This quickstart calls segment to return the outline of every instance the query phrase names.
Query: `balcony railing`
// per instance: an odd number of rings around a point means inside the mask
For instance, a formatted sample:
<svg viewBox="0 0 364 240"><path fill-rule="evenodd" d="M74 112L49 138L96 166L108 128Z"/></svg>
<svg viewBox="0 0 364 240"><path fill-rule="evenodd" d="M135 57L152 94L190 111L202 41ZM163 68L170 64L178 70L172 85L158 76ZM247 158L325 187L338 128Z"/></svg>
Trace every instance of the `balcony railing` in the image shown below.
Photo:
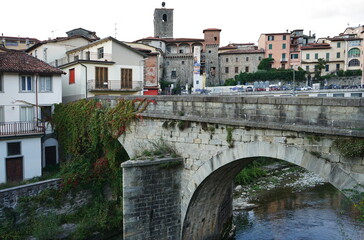
<svg viewBox="0 0 364 240"><path fill-rule="evenodd" d="M45 132L45 126L44 122L39 122L33 121L35 122L0 122L0 136L15 136L20 135L39 134L44 134Z"/></svg>
<svg viewBox="0 0 364 240"><path fill-rule="evenodd" d="M92 79L88 81L88 85L87 87L88 91L138 91L142 90L143 86L142 81L132 81L131 84L127 85L122 85L122 81L120 80L96 81L98 80Z"/></svg>

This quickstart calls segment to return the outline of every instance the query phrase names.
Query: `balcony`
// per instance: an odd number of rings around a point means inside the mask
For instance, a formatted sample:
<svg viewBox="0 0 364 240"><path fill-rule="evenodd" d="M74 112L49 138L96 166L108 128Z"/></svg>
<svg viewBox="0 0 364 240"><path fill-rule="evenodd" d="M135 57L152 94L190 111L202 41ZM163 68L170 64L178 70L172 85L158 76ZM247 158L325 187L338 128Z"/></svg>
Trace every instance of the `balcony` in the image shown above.
<svg viewBox="0 0 364 240"><path fill-rule="evenodd" d="M0 123L0 137L9 136L34 135L32 134L44 134L45 132L45 123L43 122L39 122L33 121L35 122L4 122Z"/></svg>
<svg viewBox="0 0 364 240"><path fill-rule="evenodd" d="M141 91L143 88L143 82L141 81L133 81L128 84L126 84L122 85L122 81L120 80L110 80L102 82L94 79L90 79L92 80L88 80L88 85L87 87L88 91L131 91L129 92L137 91Z"/></svg>

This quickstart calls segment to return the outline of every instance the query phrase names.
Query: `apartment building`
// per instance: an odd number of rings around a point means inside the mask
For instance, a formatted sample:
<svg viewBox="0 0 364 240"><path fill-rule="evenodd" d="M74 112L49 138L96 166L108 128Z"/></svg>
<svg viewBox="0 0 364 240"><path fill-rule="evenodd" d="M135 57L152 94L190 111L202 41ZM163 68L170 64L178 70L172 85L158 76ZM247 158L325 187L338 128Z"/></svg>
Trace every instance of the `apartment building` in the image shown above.
<svg viewBox="0 0 364 240"><path fill-rule="evenodd" d="M19 50L23 51L31 47L39 42L39 40L35 38L20 37L2 36L0 38L0 46L1 46L7 49Z"/></svg>
<svg viewBox="0 0 364 240"><path fill-rule="evenodd" d="M265 33L260 35L258 42L258 48L264 50L265 54L264 58L271 58L275 60L272 63L272 68L279 68L286 69L290 68L291 61L290 60L290 52L291 44L290 33L286 32L287 33ZM296 54L292 57L296 58Z"/></svg>
<svg viewBox="0 0 364 240"><path fill-rule="evenodd" d="M221 69L220 73L220 77L223 81L230 78L234 78L234 77L242 72L249 73L256 72L260 62L264 57L264 50L260 49L252 43L244 44L234 44L234 43L227 46L219 48L219 65Z"/></svg>
<svg viewBox="0 0 364 240"><path fill-rule="evenodd" d="M41 61L23 52L17 51L9 50L0 53L0 183L16 181L41 176L42 172L42 167L59 162L58 157L58 143L52 134L52 127L47 123L52 112L54 104L60 103L62 98L61 76L64 72Z"/></svg>

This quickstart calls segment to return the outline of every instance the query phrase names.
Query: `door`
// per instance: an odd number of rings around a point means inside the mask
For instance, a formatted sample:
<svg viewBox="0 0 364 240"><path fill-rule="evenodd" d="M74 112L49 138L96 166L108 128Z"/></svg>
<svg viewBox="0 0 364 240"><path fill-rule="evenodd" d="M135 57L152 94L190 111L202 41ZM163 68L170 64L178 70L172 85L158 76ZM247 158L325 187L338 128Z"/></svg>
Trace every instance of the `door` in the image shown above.
<svg viewBox="0 0 364 240"><path fill-rule="evenodd" d="M15 182L22 181L23 179L23 157L17 157L15 158L7 158L6 161L6 176L7 182Z"/></svg>
<svg viewBox="0 0 364 240"><path fill-rule="evenodd" d="M56 164L56 146L48 146L50 147L45 147L45 165L47 166Z"/></svg>

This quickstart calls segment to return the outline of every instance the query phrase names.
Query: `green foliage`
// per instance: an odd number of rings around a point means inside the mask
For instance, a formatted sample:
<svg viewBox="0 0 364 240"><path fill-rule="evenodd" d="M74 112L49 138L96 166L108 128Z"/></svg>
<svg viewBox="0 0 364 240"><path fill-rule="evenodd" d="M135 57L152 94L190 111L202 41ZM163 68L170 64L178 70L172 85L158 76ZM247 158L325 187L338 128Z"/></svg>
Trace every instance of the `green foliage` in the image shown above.
<svg viewBox="0 0 364 240"><path fill-rule="evenodd" d="M315 78L318 79L321 77L321 73L324 68L325 70L326 62L323 58L319 58L318 61L318 62L315 66Z"/></svg>
<svg viewBox="0 0 364 240"><path fill-rule="evenodd" d="M159 140L153 141L149 141L149 147L151 148L145 149L139 154L134 158L137 159L142 159L146 157L149 158L156 157L160 158L165 157L177 157L178 155L176 150L174 146L172 146L165 141L164 139L160 138Z"/></svg>
<svg viewBox="0 0 364 240"><path fill-rule="evenodd" d="M333 142L332 146L336 148L340 153L343 156L348 158L363 157L364 157L364 139L351 138L349 139L337 139Z"/></svg>
<svg viewBox="0 0 364 240"><path fill-rule="evenodd" d="M38 240L43 240L54 239L56 235L60 233L60 217L55 214L51 214L49 215L44 215L37 218L34 223L33 232L33 236Z"/></svg>
<svg viewBox="0 0 364 240"><path fill-rule="evenodd" d="M265 58L263 59L262 59L258 66L258 70L263 70L267 71L271 70L272 62L274 62L274 59L272 58Z"/></svg>
<svg viewBox="0 0 364 240"><path fill-rule="evenodd" d="M360 216L359 220L363 222L364 222L364 185L360 184L358 184L352 189L345 189L344 191L347 196L354 202L354 206L357 207L360 212Z"/></svg>
<svg viewBox="0 0 364 240"><path fill-rule="evenodd" d="M234 145L234 140L232 136L232 131L233 133L234 128L228 127L226 129L227 133L226 140L229 145L228 144L229 148L232 148Z"/></svg>
<svg viewBox="0 0 364 240"><path fill-rule="evenodd" d="M262 165L263 164L257 161L254 161L248 165L241 171L238 174L235 178L234 180L235 184L242 185L246 185L252 182L261 177L266 176L267 172L261 168Z"/></svg>
<svg viewBox="0 0 364 240"><path fill-rule="evenodd" d="M345 70L340 70L337 72L337 76L341 77L348 76L361 76L362 74L362 70L360 69L358 70L349 70L343 71Z"/></svg>
<svg viewBox="0 0 364 240"><path fill-rule="evenodd" d="M262 70L253 73L249 73L243 72L236 76L235 79L230 80L224 83L228 86L233 86L238 84L236 83L240 82L241 84L250 83L256 81L271 81L278 80L286 82L293 81L293 74L292 70L288 69L289 70L279 69L272 69L268 71ZM307 73L302 69L297 70L299 71L295 71L295 81L305 81L306 79L305 74Z"/></svg>
<svg viewBox="0 0 364 240"><path fill-rule="evenodd" d="M159 168L162 168L167 169L176 167L182 165L182 162L180 161L173 161L175 162L171 162L161 163L159 166Z"/></svg>

